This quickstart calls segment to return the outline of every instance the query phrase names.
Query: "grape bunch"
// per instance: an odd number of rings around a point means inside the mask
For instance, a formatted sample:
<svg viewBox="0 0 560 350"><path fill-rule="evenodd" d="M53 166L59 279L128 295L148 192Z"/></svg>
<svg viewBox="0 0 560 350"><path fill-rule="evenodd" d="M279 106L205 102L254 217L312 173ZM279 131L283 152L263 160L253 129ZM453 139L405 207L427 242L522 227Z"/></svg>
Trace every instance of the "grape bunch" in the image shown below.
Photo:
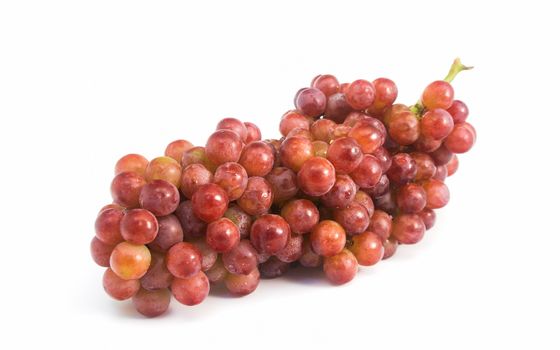
<svg viewBox="0 0 560 350"><path fill-rule="evenodd" d="M335 285L347 283L355 277L359 266L371 266L394 255L399 244L417 244L436 221L435 210L446 206L450 195L444 180L458 170L458 155L467 152L476 141L476 130L466 121L469 112L465 103L454 98L454 90L450 83L459 72L468 68L456 59L446 79L428 84L415 106L396 104L397 88L394 82L386 78L340 83L333 75L318 75L309 86L298 91L294 100L295 108L282 115L279 127L282 138L261 140L261 132L255 124L228 117L220 121L204 146L194 146L186 140L171 141L162 156L149 161L139 154L128 154L117 161L111 188L113 203L102 208L95 221L95 236L91 242L91 254L97 264L106 268L103 278L103 287L110 296L118 300L131 299L138 312L151 318L167 311L172 296L180 303L191 306L201 303L208 296L211 285L223 283L229 292L237 296L250 295L257 287L261 278L277 278L293 267L322 268L327 279Z"/></svg>

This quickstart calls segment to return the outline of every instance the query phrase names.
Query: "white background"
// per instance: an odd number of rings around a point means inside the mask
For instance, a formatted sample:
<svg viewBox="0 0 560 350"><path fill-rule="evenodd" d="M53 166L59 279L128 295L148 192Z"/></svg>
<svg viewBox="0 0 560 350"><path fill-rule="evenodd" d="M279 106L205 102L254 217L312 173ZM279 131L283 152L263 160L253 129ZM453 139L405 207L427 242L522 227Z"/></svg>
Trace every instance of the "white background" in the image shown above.
<svg viewBox="0 0 560 350"><path fill-rule="evenodd" d="M0 348L159 349L270 348L291 349L329 347L388 349L434 348L451 349L510 348L558 349L560 320L559 253L560 248L558 171L559 89L558 10L539 1L480 2L420 1L413 3L386 1L255 2L119 1L0 1L0 167L1 244ZM136 152L151 158L161 154L168 142L181 137L202 145L220 118L231 116L258 123L265 137L276 137L279 117L292 106L292 95L319 73L335 73L342 81L383 76L392 78L400 88L398 101L413 104L427 83L443 77L456 55L477 68L462 74L454 82L456 97L468 102L471 112L470 121L478 130L478 142L471 152L460 157L460 171L448 180L453 200L438 215L437 224L419 245L401 248L395 257L370 269L362 269L352 284L333 288L318 274L295 274L262 283L253 295L232 299L219 292L194 308L173 303L166 316L148 320L136 315L129 303L112 301L103 291L100 282L103 270L90 260L89 245L98 208L110 201L109 186L115 161L125 153Z"/></svg>

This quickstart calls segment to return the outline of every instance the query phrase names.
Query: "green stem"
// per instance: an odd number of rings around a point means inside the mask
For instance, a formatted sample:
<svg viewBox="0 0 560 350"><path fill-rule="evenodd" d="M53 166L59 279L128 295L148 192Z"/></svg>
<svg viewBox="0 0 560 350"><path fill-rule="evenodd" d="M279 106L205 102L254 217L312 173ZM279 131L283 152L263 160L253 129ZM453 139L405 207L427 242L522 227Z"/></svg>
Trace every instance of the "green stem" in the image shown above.
<svg viewBox="0 0 560 350"><path fill-rule="evenodd" d="M472 66L466 66L462 64L460 58L456 58L453 63L447 75L443 80L449 83L451 83L460 71L469 70L473 68ZM425 109L421 102L420 98L417 103L410 107L411 111L417 115L419 119Z"/></svg>

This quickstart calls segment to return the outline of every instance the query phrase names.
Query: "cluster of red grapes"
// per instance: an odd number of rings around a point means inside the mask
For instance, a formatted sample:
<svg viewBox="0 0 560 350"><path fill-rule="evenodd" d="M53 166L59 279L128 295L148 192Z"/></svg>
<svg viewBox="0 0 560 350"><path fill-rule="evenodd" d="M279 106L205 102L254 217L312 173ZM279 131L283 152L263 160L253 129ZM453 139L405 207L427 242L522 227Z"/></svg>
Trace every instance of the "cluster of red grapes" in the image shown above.
<svg viewBox="0 0 560 350"><path fill-rule="evenodd" d="M419 102L411 107L394 103L398 88L390 79L362 80L342 84L332 75L318 75L308 87L296 92L295 109L284 114L280 122L281 139L262 141L259 127L230 117L220 121L204 147L196 147L182 139L168 144L164 156L149 161L141 155L128 154L117 162L111 188L113 203L101 208L95 223L95 236L91 243L91 253L96 263L107 268L103 277L103 287L109 295L118 300L131 299L140 314L151 317L164 313L168 308L171 296L184 305L197 305L205 299L212 284L223 283L233 295L247 295L255 290L261 278L276 278L294 266L322 268L328 280L337 285L349 282L357 273L358 265L370 266L393 255L399 244L416 244L435 223L435 210L444 206L449 202L449 191L443 180L457 171L458 161L456 154L467 152L474 144L476 137L475 129L467 122L468 110L464 103L456 99L450 82L459 71L466 68L457 60L445 81L435 81L426 87Z"/></svg>

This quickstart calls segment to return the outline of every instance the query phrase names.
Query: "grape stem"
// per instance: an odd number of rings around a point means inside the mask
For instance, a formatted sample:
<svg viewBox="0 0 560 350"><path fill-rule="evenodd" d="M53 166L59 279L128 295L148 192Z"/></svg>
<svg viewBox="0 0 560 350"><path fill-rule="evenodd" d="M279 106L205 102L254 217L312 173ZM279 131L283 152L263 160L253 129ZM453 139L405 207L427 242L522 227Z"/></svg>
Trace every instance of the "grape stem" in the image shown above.
<svg viewBox="0 0 560 350"><path fill-rule="evenodd" d="M470 66L466 66L461 62L460 58L456 58L453 63L447 75L443 80L449 83L451 83L454 79L461 71L469 70L475 67ZM424 110L424 105L423 107L422 103L420 98L417 103L410 107L411 111L420 117Z"/></svg>

